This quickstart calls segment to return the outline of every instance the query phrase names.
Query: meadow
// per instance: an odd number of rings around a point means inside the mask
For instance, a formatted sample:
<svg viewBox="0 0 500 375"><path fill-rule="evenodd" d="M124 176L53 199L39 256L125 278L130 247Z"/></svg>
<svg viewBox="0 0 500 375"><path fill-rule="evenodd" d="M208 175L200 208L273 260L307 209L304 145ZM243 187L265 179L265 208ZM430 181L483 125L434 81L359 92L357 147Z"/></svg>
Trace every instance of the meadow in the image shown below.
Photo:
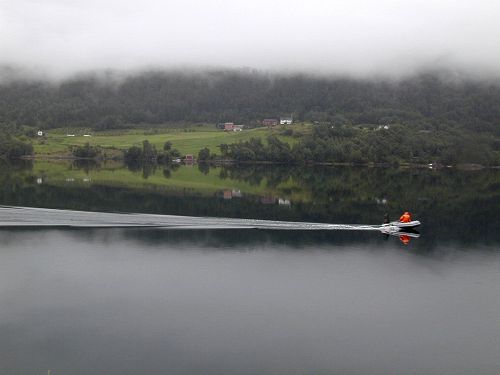
<svg viewBox="0 0 500 375"><path fill-rule="evenodd" d="M235 143L253 138L261 138L264 142L268 136L274 135L292 145L298 141L295 137L282 135L285 127L279 126L271 129L263 128L246 129L239 132L226 132L216 129L212 126L204 126L182 129L129 130L99 131L73 133L58 129L48 131L44 136L34 140L33 145L36 156L71 156L71 146L81 146L88 143L93 146L101 147L107 156L121 154L121 150L125 150L133 146L141 146L143 141L147 140L159 150L163 150L163 145L168 141L172 143L172 147L178 149L182 155L191 154L197 155L200 149L206 147L210 149L211 153L220 154L218 145ZM291 126L293 130L307 131L307 125L298 124ZM75 135L69 137L67 133Z"/></svg>

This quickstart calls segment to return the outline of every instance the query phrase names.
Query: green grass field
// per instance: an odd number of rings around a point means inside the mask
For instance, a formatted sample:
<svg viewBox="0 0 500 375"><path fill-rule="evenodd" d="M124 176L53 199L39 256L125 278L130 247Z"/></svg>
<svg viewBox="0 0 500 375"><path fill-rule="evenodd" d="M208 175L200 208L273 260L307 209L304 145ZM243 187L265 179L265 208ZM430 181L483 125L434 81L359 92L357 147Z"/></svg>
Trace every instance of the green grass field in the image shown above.
<svg viewBox="0 0 500 375"><path fill-rule="evenodd" d="M190 154L197 154L203 147L208 147L212 153L219 154L218 145L224 143L229 144L247 140L253 137L260 138L264 141L270 135L276 135L283 141L293 144L298 140L293 137L280 135L284 128L279 126L272 129L262 128L250 129L239 132L230 132L218 131L212 127L206 126L187 130L179 129L166 130L160 133L154 133L150 131L131 130L127 131L105 132L92 132L90 137L85 137L81 134L70 138L61 129L49 131L43 139L36 139L33 143L36 155L59 156L69 155L71 146L83 145L88 142L92 145L102 147L108 155L112 155L119 150L125 150L132 146L141 146L143 140L147 140L154 145L161 151L165 142L170 141L183 155ZM307 125L292 125L293 130L307 131Z"/></svg>

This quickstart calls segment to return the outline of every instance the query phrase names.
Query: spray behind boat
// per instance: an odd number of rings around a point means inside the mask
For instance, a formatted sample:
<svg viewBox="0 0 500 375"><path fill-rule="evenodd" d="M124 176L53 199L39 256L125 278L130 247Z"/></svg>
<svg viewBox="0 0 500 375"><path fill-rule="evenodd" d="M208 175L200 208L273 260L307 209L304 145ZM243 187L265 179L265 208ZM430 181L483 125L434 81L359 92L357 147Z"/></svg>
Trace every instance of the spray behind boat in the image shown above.
<svg viewBox="0 0 500 375"><path fill-rule="evenodd" d="M89 212L40 208L0 206L0 227L24 227L95 228L152 228L176 230L187 229L250 229L311 231L318 230L378 231L388 235L400 236L405 235L405 239L419 236L418 232L413 229L420 225L419 221L402 222L396 221L385 223L381 225L343 224L296 222L235 218L201 217L128 213Z"/></svg>

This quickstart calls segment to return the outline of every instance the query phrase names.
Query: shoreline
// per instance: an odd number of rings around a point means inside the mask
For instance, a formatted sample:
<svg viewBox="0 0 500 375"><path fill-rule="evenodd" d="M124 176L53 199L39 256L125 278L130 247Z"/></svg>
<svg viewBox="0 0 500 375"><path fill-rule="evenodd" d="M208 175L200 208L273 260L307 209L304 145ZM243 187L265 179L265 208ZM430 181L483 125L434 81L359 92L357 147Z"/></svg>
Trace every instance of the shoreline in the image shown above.
<svg viewBox="0 0 500 375"><path fill-rule="evenodd" d="M421 164L423 163L409 163L405 162L397 163L383 163L371 162L363 163L341 162L306 162L302 163L292 162L288 163L284 162L264 161L239 161L228 159L222 160L195 161L192 163L186 163L183 161L174 164L203 164L220 166L223 165L274 165L307 166L345 166L354 167L403 168L416 168L439 169L454 169L465 170L500 169L500 166L487 166L475 163L462 163L454 165L443 165L435 163ZM84 161L104 162L108 161L121 162L125 163L123 158L80 158L72 156L56 155L52 156L48 155L35 155L20 157L19 160L30 160L34 161L38 160L51 161L75 161L79 160ZM151 162L151 164L168 165L163 163Z"/></svg>

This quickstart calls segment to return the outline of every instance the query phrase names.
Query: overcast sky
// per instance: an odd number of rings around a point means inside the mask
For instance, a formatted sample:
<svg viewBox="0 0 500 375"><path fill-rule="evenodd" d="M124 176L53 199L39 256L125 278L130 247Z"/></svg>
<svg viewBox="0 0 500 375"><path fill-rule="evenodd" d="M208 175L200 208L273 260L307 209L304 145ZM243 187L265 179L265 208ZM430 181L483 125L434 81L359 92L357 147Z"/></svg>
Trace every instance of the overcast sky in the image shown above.
<svg viewBox="0 0 500 375"><path fill-rule="evenodd" d="M52 74L67 74L83 70L108 68L119 69L133 69L145 67L247 67L270 70L325 72L371 75L375 73L396 74L410 72L421 66L448 67L500 73L500 0L239 0L0 0L0 63L47 70Z"/></svg>

